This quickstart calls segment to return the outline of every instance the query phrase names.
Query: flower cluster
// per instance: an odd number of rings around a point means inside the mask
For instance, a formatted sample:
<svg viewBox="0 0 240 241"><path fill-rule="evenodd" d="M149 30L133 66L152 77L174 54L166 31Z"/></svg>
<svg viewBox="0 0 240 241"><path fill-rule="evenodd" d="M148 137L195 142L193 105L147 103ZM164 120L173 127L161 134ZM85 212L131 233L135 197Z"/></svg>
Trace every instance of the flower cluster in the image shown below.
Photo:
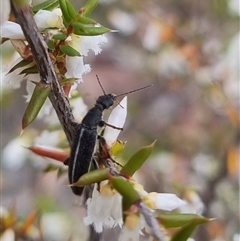
<svg viewBox="0 0 240 241"><path fill-rule="evenodd" d="M73 79L75 84L71 84L76 88L76 84L81 82L83 75L89 73L91 69L90 65L84 63L84 59L89 53L91 51L96 55L100 54L102 49L101 45L107 42L107 37L103 34L99 35L97 31L94 35L82 35L76 34L63 24L64 18L61 8L56 8L52 10L53 11L41 9L35 13L34 18L39 29L45 37L46 44L53 44L52 56L62 75L62 78ZM3 19L1 27L1 36L6 39L10 40L13 46L18 53L18 57L14 57L17 59L8 67L4 66L4 83L11 83L14 88L19 88L22 80L27 80L27 89L28 93L25 100L30 101L34 88L34 84L30 81L41 81L36 67L34 70L34 63L31 54L25 41L25 37L19 24L12 21L4 21ZM94 28L102 30L98 25L94 24ZM59 35L65 36L62 39L58 39ZM60 67L64 64L64 68ZM60 49L57 52L56 49Z"/></svg>

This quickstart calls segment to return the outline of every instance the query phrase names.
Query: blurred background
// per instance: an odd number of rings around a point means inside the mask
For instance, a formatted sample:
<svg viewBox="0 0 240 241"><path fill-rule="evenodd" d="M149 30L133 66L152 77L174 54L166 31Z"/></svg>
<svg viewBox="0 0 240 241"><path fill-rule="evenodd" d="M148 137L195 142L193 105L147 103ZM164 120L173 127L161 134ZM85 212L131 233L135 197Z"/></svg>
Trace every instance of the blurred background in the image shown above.
<svg viewBox="0 0 240 241"><path fill-rule="evenodd" d="M80 84L78 90L82 95L86 106L82 103L79 107L83 113L94 104L96 99L102 92L95 78L97 73L106 92L118 94L153 83L151 88L128 96L128 117L124 129L119 138L127 143L123 155L126 160L140 148L157 140L154 151L149 160L136 175L147 191L175 193L190 202L192 209L205 216L216 220L198 228L194 235L195 241L239 241L239 136L239 58L240 54L239 35L240 6L238 0L191 1L187 0L177 1L172 0L126 1L102 0L92 15L94 19L105 26L119 31L107 34L108 43L104 44L102 53L97 56L90 54L84 61L92 66L92 71L83 77L84 82ZM39 119L28 128L20 138L22 116L27 105L23 96L27 94L24 82L19 89L14 89L9 86L2 87L1 100L2 113L1 138L1 204L5 209L15 210L19 219L24 219L35 210L39 210L42 216L36 220L42 228L51 226L45 237L55 237L47 240L70 240L69 236L72 232L71 240L77 240L77 234L81 234L84 241L82 219L85 211L80 205L80 200L73 196L67 185L67 176L63 175L58 179L56 171L46 173L42 172L51 161L33 155L24 147L33 143L33 139L37 137L41 138L40 144L51 145L56 138L52 133L51 138L45 133L49 125L44 119ZM2 49L2 58L5 65L12 60L8 55L10 46ZM78 10L82 5L83 1L72 1Z"/></svg>

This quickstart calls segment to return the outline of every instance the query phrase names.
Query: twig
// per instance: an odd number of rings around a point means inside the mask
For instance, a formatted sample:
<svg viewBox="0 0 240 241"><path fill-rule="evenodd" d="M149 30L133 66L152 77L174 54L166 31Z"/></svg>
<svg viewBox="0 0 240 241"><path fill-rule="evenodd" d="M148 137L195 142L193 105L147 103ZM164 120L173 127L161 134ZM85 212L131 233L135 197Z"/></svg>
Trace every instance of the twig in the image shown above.
<svg viewBox="0 0 240 241"><path fill-rule="evenodd" d="M46 44L43 38L38 29L29 6L22 6L20 7L11 0L11 5L12 11L21 27L30 47L40 75L41 83L44 85L51 87L51 92L49 98L57 114L59 120L62 126L68 140L71 145L75 129L75 123L71 108L68 99L65 95L62 88L59 83L61 77L55 73L53 64L49 56Z"/></svg>
<svg viewBox="0 0 240 241"><path fill-rule="evenodd" d="M160 231L159 225L157 221L153 215L153 214L146 205L142 202L140 202L139 205L139 212L143 215L145 220L147 224L150 228L152 233L151 233L157 241L166 241L165 237L161 230Z"/></svg>

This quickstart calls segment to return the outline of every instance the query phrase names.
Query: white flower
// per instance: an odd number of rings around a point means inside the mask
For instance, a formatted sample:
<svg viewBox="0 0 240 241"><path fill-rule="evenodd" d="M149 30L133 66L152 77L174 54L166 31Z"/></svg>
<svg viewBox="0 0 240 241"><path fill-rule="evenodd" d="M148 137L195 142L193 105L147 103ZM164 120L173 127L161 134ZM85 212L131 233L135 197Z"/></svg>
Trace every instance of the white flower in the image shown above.
<svg viewBox="0 0 240 241"><path fill-rule="evenodd" d="M37 26L40 30L43 30L47 28L60 28L63 26L62 19L59 15L54 12L49 11L45 10L39 10L34 16ZM16 23L10 21L6 21L2 24L1 29L1 33L2 37L3 37L11 39L25 39L25 38L20 25Z"/></svg>
<svg viewBox="0 0 240 241"><path fill-rule="evenodd" d="M162 210L171 211L182 206L186 204L186 202L179 198L174 194L168 193L162 193L150 192L152 193L148 193L144 198L146 201L149 207L155 210Z"/></svg>
<svg viewBox="0 0 240 241"><path fill-rule="evenodd" d="M66 56L66 67L67 71L65 75L67 79L68 78L73 78L82 79L82 75L85 74L89 73L91 70L91 69L90 65L86 64L83 63L83 57L74 56L76 57L74 57Z"/></svg>
<svg viewBox="0 0 240 241"><path fill-rule="evenodd" d="M103 228L110 228L114 227L118 225L121 227L122 226L122 222L121 197L116 191L112 190L108 184L103 185L101 188L100 193L97 189L98 184L95 184L93 192L92 197L87 200L87 217L84 218L84 223L87 225L91 225L92 223L97 233L103 232Z"/></svg>
<svg viewBox="0 0 240 241"><path fill-rule="evenodd" d="M126 120L127 114L127 96L125 96L121 102L113 109L108 119L107 123L116 127L123 128L124 125ZM109 146L112 146L115 141L116 141L119 134L120 134L121 130L115 129L109 126L106 126L104 133L104 137L106 141Z"/></svg>
<svg viewBox="0 0 240 241"><path fill-rule="evenodd" d="M10 12L10 5L9 0L1 0L0 7L0 25L1 25L8 19Z"/></svg>
<svg viewBox="0 0 240 241"><path fill-rule="evenodd" d="M62 14L61 11L54 10L56 11L39 10L34 16L35 22L36 20L37 25L40 30L43 30L47 28L56 28L60 29L63 28L64 24L63 26Z"/></svg>
<svg viewBox="0 0 240 241"><path fill-rule="evenodd" d="M141 233L142 228L145 226L145 222L141 214L134 213L126 216L125 222L122 230L121 231L118 241L139 241L139 237Z"/></svg>
<svg viewBox="0 0 240 241"><path fill-rule="evenodd" d="M132 179L132 181L131 181L135 190L137 191L144 202L150 209L155 210L159 210L171 211L180 207L187 204L186 203L186 202L179 198L174 194L168 193L159 193L153 192L147 193L149 192L145 191L142 185L134 181L136 180Z"/></svg>
<svg viewBox="0 0 240 241"><path fill-rule="evenodd" d="M75 34L71 34L71 39L70 37L69 45L78 51L81 55L86 56L88 55L89 50L92 50L96 56L97 55L100 54L102 50L100 46L104 43L107 43L107 38L105 35L93 36L80 36Z"/></svg>
<svg viewBox="0 0 240 241"><path fill-rule="evenodd" d="M20 25L14 22L8 21L6 21L1 27L1 31L2 37L12 39L23 39L25 38Z"/></svg>
<svg viewBox="0 0 240 241"><path fill-rule="evenodd" d="M102 49L101 49L100 45L107 42L107 39L105 35L95 36L81 36L74 34L70 34L72 35L68 38L69 44L69 45L80 53L81 55L86 56L88 55L89 49L93 51L95 55L100 54ZM76 57L74 57L66 56L66 65L67 73L64 75L68 78L73 78L82 79L82 75L85 74L89 73L91 69L90 65L86 64L84 64L83 59L83 57L74 56Z"/></svg>
<svg viewBox="0 0 240 241"><path fill-rule="evenodd" d="M7 144L3 150L2 156L2 160L3 166L9 169L10 170L19 170L24 164L27 158L28 152L23 146L26 146L27 140L22 138L20 141L20 138L15 138Z"/></svg>

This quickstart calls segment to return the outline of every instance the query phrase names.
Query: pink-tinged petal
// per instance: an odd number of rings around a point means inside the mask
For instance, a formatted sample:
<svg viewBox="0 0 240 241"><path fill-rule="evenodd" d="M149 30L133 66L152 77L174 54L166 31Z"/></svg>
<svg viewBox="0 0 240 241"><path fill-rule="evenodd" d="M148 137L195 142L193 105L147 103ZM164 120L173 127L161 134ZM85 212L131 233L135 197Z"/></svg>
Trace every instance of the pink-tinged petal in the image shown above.
<svg viewBox="0 0 240 241"><path fill-rule="evenodd" d="M73 78L82 79L83 74L85 74L89 73L91 69L90 65L86 64L86 66L83 62L83 58L78 56L74 57L66 56L66 66L67 70L66 75L65 73L66 78Z"/></svg>
<svg viewBox="0 0 240 241"><path fill-rule="evenodd" d="M10 4L9 0L1 0L0 7L0 25L2 25L6 20L7 22L10 12Z"/></svg>
<svg viewBox="0 0 240 241"><path fill-rule="evenodd" d="M159 209L169 211L171 211L181 206L186 204L186 202L179 198L174 194L168 193L159 193L151 192L153 193L149 193L147 197L149 199L151 199L153 206L152 208L155 209Z"/></svg>
<svg viewBox="0 0 240 241"><path fill-rule="evenodd" d="M127 97L126 95L120 103L120 105L118 105L114 108L109 117L107 123L116 127L123 128L124 125L126 120L127 114ZM107 126L106 126L104 134L104 138L105 138L109 146L113 146L111 145L117 140L119 133L120 135L121 130L115 129L111 127Z"/></svg>
<svg viewBox="0 0 240 241"><path fill-rule="evenodd" d="M16 39L25 39L24 35L21 28L19 24L9 21L4 22L1 26L1 37L5 38Z"/></svg>

